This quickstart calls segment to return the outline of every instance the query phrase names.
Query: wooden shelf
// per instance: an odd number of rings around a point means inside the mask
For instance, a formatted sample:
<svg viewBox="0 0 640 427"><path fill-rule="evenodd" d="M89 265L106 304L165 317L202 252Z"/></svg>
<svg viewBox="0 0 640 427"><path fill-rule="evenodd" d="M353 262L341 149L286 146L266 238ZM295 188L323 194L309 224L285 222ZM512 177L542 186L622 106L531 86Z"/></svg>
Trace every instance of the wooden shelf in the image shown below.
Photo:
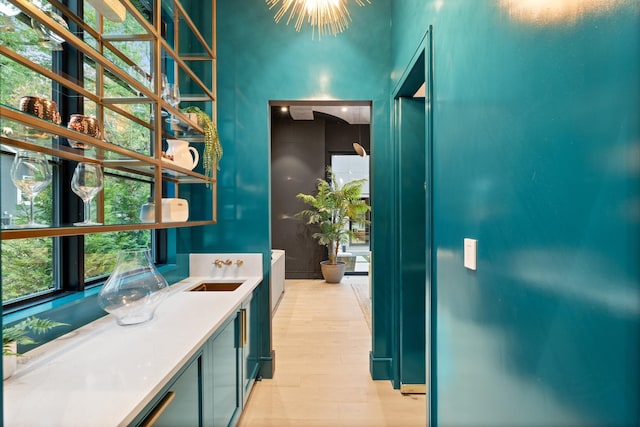
<svg viewBox="0 0 640 427"><path fill-rule="evenodd" d="M23 51L0 44L0 55L51 82L57 92L64 90L91 106L106 139L96 138L67 128L66 123L56 124L19 110L17 106L0 104L0 148L6 155L22 149L44 153L55 163L63 165L65 161L98 163L113 175L141 180L153 184L155 189L169 189L167 194L180 194L179 185L202 185L212 196L210 220L179 223L144 223L79 227L64 225L41 228L2 228L1 240L79 235L95 233L196 226L216 223L216 178L183 168L162 157L164 139L181 139L195 143L204 141L203 129L185 113L167 103L160 95L160 83L151 77L165 73L182 88L182 106L195 105L211 112L215 123L215 28L206 28L206 32L212 31L209 40L202 34L179 0L156 0L155 12L150 14L151 23L129 0L121 0L127 11L127 19L136 20L132 33L114 34L103 30L104 21L98 19L95 29L59 0L46 1L58 12L47 12L28 0L8 0L28 19L41 24L42 28L64 39L63 49L74 48L85 65L95 69L95 87L73 79L42 64ZM137 144L118 144L106 130L114 117L140 129L139 134L149 138L147 146L140 150ZM146 68L128 56L122 47L141 43L151 56ZM194 52L179 52L181 32L183 39L194 40L189 46ZM176 27L170 33L171 41L163 40L164 22ZM79 27L71 31L50 14L59 13L68 24ZM67 140L74 140L87 145L88 149L75 149L68 145ZM173 127L165 122L164 112L179 120ZM206 73L194 71L190 66L205 67ZM154 191L154 197L158 202L164 196ZM105 81L110 81L110 89L106 90ZM212 79L204 82L202 75Z"/></svg>
<svg viewBox="0 0 640 427"><path fill-rule="evenodd" d="M2 240L7 240L28 238L51 237L69 236L98 233L145 230L200 226L205 225L215 224L215 221L186 221L184 222L139 223L132 224L112 225L76 226L69 226L38 228L13 228L9 227L1 229Z"/></svg>

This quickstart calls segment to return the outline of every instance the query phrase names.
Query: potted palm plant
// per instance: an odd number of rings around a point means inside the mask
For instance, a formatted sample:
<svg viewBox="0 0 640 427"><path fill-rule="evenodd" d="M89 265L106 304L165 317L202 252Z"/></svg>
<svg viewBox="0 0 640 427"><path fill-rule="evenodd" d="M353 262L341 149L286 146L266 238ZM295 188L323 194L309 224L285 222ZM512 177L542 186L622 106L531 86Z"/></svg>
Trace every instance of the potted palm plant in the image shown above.
<svg viewBox="0 0 640 427"><path fill-rule="evenodd" d="M342 185L338 184L332 171L328 167L327 172L327 180L321 178L317 180L316 195L299 193L296 197L312 207L301 211L295 215L300 218L306 218L307 224L316 224L320 230L312 235L317 240L318 244L327 247L329 260L321 262L321 270L326 282L331 283L339 283L344 275L346 264L338 261L338 253L340 245L348 242L350 237L355 237L349 226L350 222L367 223L366 214L370 209L365 200L361 199L362 187L366 179L360 179L347 182Z"/></svg>
<svg viewBox="0 0 640 427"><path fill-rule="evenodd" d="M29 335L29 333L36 334L43 334L55 327L67 325L66 323L62 323L46 319L42 319L35 317L29 317L11 326L3 326L2 334L3 342L3 379L9 378L15 371L17 363L17 358L20 354L17 351L17 344L25 345L37 343Z"/></svg>

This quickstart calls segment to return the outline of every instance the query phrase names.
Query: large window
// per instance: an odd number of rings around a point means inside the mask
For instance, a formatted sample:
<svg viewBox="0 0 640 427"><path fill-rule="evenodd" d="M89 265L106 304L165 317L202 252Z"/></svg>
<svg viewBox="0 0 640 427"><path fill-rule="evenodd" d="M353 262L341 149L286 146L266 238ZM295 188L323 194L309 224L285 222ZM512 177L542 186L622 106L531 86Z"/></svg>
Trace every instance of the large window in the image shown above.
<svg viewBox="0 0 640 427"><path fill-rule="evenodd" d="M50 237L1 240L2 303L6 306L20 306L35 299L71 291L80 291L106 277L112 269L119 250L131 248L152 248L160 233L149 230L91 234L67 237ZM31 201L13 185L10 175L11 167L16 152L16 148L1 144L0 149L1 199L2 227L14 227L27 222L32 207L36 222L53 226L68 224L83 219L82 201L70 190L69 182L76 163L47 155L53 177L51 184L37 194L31 207ZM44 41L43 36L25 15L9 19L0 12L0 44L18 53L44 68L77 80L86 90L96 91L96 64L84 58L83 66L75 71L68 63L70 53L59 50L60 46ZM8 57L0 54L0 103L15 108L22 95L39 96L55 100L61 111L96 114L96 104L70 95L45 76L19 64ZM140 208L153 193L152 181L113 170L104 170L104 190L93 202L94 206L100 205L100 209L92 208L93 220L99 219L106 224L138 224ZM110 141L136 151L149 153L152 136L148 128L122 116L105 111L105 135ZM129 46L119 46L134 62L148 67L151 50L148 43L133 43ZM15 135L19 133L35 138L56 138L49 135L29 135L29 129L11 126L0 118L0 125L3 135ZM128 96L116 79L105 78L103 85L104 94L114 96ZM148 121L151 113L149 106L124 105L131 115ZM85 19L87 23L95 22L95 10L85 3ZM104 218L95 218L96 212L104 212Z"/></svg>
<svg viewBox="0 0 640 427"><path fill-rule="evenodd" d="M350 238L349 242L341 247L338 255L340 259L347 263L346 274L365 274L369 272L370 256L370 240L369 242L370 231L368 223L359 223L355 222L348 225L356 237ZM369 174L369 157L363 157L351 154L347 155L341 155L335 154L331 156L331 167L337 181L341 185L347 182L358 179L366 179L362 189L362 198L369 204L370 191ZM369 213L367 213L367 220L369 220Z"/></svg>

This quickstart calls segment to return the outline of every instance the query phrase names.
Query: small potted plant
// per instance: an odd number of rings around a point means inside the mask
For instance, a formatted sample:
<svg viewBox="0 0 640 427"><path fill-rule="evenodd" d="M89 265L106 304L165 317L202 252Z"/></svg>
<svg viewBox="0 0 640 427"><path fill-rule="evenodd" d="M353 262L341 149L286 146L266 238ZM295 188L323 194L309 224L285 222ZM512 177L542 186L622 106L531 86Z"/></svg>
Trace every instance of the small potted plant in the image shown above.
<svg viewBox="0 0 640 427"><path fill-rule="evenodd" d="M327 180L317 179L316 195L312 195L300 193L296 197L312 207L301 211L295 216L307 219L307 224L316 224L320 230L312 235L319 244L328 247L328 261L321 261L321 268L323 276L328 283L339 283L344 275L346 263L337 261L339 245L348 243L350 237L355 237L349 226L350 222L367 223L366 214L371 208L361 197L362 187L366 179L359 179L345 183L341 186L337 183L335 177L330 168L327 168Z"/></svg>
<svg viewBox="0 0 640 427"><path fill-rule="evenodd" d="M204 134L204 141L205 145L202 155L202 160L205 176L212 178L214 166L217 166L223 154L223 151L215 123L213 122L208 114L196 106L190 106L182 110L190 116L195 117L195 121L203 128ZM211 185L207 182L207 186Z"/></svg>
<svg viewBox="0 0 640 427"><path fill-rule="evenodd" d="M29 334L43 334L55 327L62 326L67 324L46 319L42 319L35 317L28 317L20 322L10 326L4 326L2 331L3 345L3 379L7 379L14 374L17 364L17 358L20 354L17 351L17 344L25 345L37 343Z"/></svg>

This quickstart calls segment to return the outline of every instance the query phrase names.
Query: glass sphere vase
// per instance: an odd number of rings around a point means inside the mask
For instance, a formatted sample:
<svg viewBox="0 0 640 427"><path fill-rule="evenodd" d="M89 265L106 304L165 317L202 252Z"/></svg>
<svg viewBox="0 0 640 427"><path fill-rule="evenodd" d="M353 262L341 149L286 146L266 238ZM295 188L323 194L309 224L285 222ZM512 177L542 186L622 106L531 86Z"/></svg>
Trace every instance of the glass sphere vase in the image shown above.
<svg viewBox="0 0 640 427"><path fill-rule="evenodd" d="M115 268L104 285L98 296L98 303L105 311L113 315L119 325L130 325L142 323L152 319L157 307L169 293L168 283L156 268L151 259L149 250L128 250L119 252Z"/></svg>

